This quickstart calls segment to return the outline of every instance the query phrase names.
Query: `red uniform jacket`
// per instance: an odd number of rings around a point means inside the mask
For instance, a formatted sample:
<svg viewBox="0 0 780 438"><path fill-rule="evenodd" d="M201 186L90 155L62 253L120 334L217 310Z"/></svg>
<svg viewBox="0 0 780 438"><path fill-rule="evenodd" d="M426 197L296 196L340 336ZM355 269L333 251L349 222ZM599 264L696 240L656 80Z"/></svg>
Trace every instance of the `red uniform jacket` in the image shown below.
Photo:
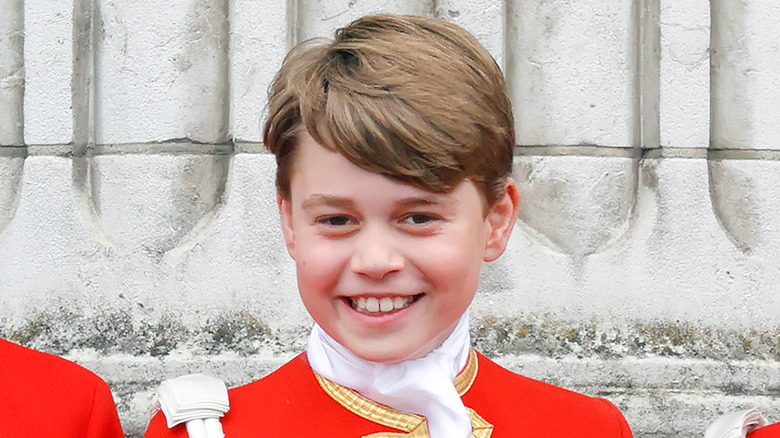
<svg viewBox="0 0 780 438"><path fill-rule="evenodd" d="M321 437L356 438L382 432L396 432L391 436L428 437L422 417L395 411L364 398L352 391L316 376L310 368L304 352L267 377L229 391L230 410L222 420L226 437ZM466 407L472 409L473 436L480 438L500 438L526 436L538 438L551 437L604 438L633 436L621 413L607 400L589 397L515 374L502 368L474 351L466 368L455 381ZM162 412L152 419L144 438L173 437L187 437L183 424L168 430Z"/></svg>
<svg viewBox="0 0 780 438"><path fill-rule="evenodd" d="M753 432L747 435L747 438L780 438L780 423L775 423L770 425L760 428Z"/></svg>
<svg viewBox="0 0 780 438"><path fill-rule="evenodd" d="M120 438L124 437L109 388L98 376L76 364L52 355L32 350L0 339L0 438L54 437L61 438Z"/></svg>

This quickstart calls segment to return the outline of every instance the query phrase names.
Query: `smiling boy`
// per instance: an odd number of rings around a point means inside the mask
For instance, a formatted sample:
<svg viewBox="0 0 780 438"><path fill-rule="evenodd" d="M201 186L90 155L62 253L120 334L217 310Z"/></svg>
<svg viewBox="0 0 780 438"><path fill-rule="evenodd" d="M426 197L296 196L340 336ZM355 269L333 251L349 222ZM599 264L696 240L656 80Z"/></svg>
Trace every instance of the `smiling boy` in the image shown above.
<svg viewBox="0 0 780 438"><path fill-rule="evenodd" d="M467 309L477 289L481 265L502 255L516 219L520 196L511 176L514 141L513 120L502 73L488 52L468 32L444 20L405 16L367 16L337 31L335 42L297 47L287 57L270 90L269 116L264 131L265 146L276 156L279 213L287 248L296 264L299 292L306 308L315 321L306 351L267 377L229 391L231 408L222 421L226 436L415 437L449 438L534 436L627 437L632 435L620 412L606 400L587 397L506 371L471 348ZM161 414L154 418L145 436L186 436L182 425L166 431Z"/></svg>

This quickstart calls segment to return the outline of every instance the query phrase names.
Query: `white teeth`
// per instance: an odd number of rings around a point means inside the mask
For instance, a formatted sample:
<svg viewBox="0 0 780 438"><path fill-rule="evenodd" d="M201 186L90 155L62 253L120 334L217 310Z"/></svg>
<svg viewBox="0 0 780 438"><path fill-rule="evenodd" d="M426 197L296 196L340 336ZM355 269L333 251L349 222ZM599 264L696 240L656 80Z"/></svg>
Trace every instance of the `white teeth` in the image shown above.
<svg viewBox="0 0 780 438"><path fill-rule="evenodd" d="M366 310L369 312L378 312L380 309L379 301L378 299L373 297L370 297L366 299Z"/></svg>
<svg viewBox="0 0 780 438"><path fill-rule="evenodd" d="M408 306L415 298L411 296L406 297L383 297L379 298L375 297L360 297L352 299L354 308L359 311L365 313L387 313L396 310L402 309Z"/></svg>
<svg viewBox="0 0 780 438"><path fill-rule="evenodd" d="M388 312L392 310L393 308L393 299L388 297L385 297L380 300L379 299L380 310L383 312Z"/></svg>

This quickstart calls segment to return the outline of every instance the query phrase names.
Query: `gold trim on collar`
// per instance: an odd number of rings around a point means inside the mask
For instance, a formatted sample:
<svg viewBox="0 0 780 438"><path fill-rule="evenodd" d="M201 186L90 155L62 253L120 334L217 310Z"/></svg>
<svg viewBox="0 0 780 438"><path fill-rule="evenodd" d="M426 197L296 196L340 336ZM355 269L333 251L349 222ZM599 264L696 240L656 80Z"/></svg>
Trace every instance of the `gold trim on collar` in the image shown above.
<svg viewBox="0 0 780 438"><path fill-rule="evenodd" d="M427 427L424 417L417 415L399 411L375 402L350 389L337 384L315 373L317 381L327 394L348 410L363 418L382 425L404 431L403 433L389 432L384 432L367 435L361 438L429 438ZM454 382L456 388L462 397L471 387L476 377L478 369L478 363L476 351L472 348L466 365L462 372L457 375ZM489 438L492 433L493 426L488 423L471 409L467 408L472 424L472 438Z"/></svg>
<svg viewBox="0 0 780 438"><path fill-rule="evenodd" d="M470 351L469 357L466 365L462 371L457 375L454 381L454 385L462 397L471 387L477 375L478 369L478 362L476 350L472 348Z"/></svg>

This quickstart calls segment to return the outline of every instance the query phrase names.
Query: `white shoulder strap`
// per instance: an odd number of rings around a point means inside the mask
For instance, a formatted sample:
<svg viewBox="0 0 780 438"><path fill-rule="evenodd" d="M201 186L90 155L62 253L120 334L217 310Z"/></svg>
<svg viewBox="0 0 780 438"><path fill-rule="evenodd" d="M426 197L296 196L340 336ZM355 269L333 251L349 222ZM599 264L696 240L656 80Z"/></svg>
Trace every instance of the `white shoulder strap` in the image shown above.
<svg viewBox="0 0 780 438"><path fill-rule="evenodd" d="M185 422L189 438L224 438L224 433L219 419L229 410L229 404L227 388L222 380L201 374L193 374L163 381L158 390L157 396L152 405L153 411L162 410L166 418L167 426L171 428Z"/></svg>
<svg viewBox="0 0 780 438"><path fill-rule="evenodd" d="M725 414L717 418L707 429L705 433L705 438L745 438L747 434L767 424L767 420L755 409L749 409Z"/></svg>

